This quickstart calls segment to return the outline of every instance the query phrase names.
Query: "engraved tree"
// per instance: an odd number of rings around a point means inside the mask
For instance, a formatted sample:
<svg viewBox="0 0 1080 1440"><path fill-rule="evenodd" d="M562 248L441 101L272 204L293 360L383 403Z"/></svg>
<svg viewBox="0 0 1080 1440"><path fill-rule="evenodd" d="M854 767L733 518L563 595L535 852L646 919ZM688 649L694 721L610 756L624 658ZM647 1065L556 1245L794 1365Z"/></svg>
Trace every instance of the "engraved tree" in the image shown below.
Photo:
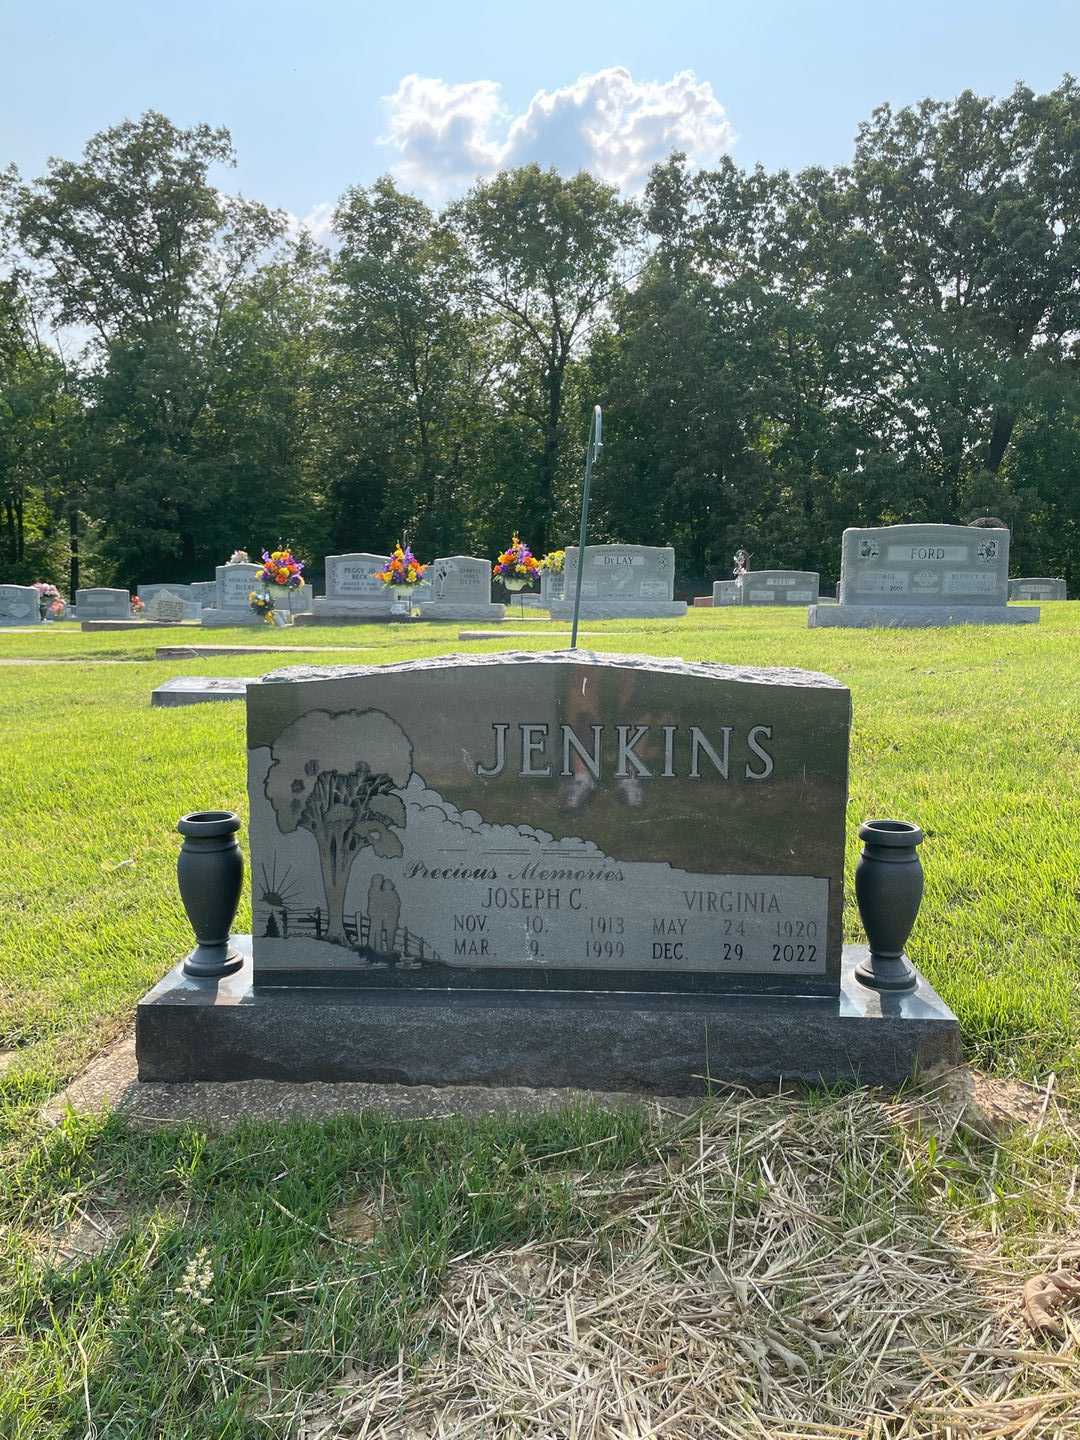
<svg viewBox="0 0 1080 1440"><path fill-rule="evenodd" d="M397 858L404 850L396 832L406 826L406 806L396 791L406 785L412 770L412 745L396 721L379 710L341 712L311 711L286 726L271 748L272 760L264 788L283 834L306 829L316 841L328 913L327 942L345 945L344 906L350 872L357 854L370 846L379 857Z"/></svg>

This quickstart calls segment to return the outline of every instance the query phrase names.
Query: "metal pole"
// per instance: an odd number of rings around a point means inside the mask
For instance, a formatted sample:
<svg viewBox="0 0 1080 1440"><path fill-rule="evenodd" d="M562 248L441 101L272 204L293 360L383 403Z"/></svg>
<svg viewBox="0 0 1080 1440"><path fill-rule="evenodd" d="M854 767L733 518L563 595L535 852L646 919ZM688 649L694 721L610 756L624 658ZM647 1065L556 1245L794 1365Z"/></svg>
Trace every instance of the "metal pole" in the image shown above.
<svg viewBox="0 0 1080 1440"><path fill-rule="evenodd" d="M577 642L584 560L587 532L591 479L594 460L598 458L602 445L602 411L600 406L596 405L593 412L588 443L582 501L571 641L571 649L577 648Z"/></svg>

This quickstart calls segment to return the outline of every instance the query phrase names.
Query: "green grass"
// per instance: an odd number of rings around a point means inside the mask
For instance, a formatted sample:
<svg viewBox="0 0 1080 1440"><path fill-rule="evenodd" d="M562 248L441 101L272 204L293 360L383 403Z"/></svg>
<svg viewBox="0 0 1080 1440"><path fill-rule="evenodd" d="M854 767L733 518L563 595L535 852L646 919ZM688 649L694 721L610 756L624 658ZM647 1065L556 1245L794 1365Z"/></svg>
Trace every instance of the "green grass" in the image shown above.
<svg viewBox="0 0 1080 1440"><path fill-rule="evenodd" d="M198 807L246 809L242 705L150 710L150 690L173 674L263 674L290 659L272 655L155 661L156 645L194 642L352 647L311 661L382 663L459 650L550 648L560 642L545 625L529 622L529 637L458 643L458 625L286 631L84 633L64 625L40 634L0 633L0 657L73 662L0 666L0 815L9 848L0 878L0 1051L12 1052L0 1075L3 1139L0 1222L0 1434L23 1437L85 1435L88 1400L99 1437L287 1435L294 1431L257 1420L289 1394L319 1387L348 1364L376 1364L415 1342L425 1306L454 1254L573 1231L585 1222L578 1195L548 1155L595 1142L590 1164L611 1169L647 1155L658 1139L639 1116L581 1112L480 1123L408 1126L366 1117L320 1126L257 1127L210 1139L189 1128L147 1138L106 1116L44 1127L38 1107L130 1023L134 1001L173 964L188 940L175 886L176 817ZM918 820L928 889L910 952L959 1015L970 1055L996 1072L1040 1079L1053 1069L1066 1093L1076 1093L1080 1059L1080 603L1045 605L1040 626L912 632L807 631L803 613L700 611L679 622L588 623L585 642L596 649L663 654L741 664L800 666L832 674L851 687L854 705L848 837L849 878L858 851L857 822L872 813ZM30 1242L89 1204L125 1214L120 1240L72 1270L41 1257ZM176 1294L187 1264L204 1247L215 1276L208 1332L221 1365L190 1361L208 1348L176 1337L200 1310ZM349 1246L330 1235L328 1215L355 1196L377 1194L393 1220L371 1245ZM845 934L859 936L850 894ZM1022 1233L1036 1223L1020 1214L1009 1219Z"/></svg>

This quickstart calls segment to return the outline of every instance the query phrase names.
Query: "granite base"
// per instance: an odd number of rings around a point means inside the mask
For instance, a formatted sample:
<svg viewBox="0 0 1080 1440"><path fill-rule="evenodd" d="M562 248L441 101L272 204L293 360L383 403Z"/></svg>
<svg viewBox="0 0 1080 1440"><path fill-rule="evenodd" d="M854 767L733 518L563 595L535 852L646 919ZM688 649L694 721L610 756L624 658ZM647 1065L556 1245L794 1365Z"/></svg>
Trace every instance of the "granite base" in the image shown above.
<svg viewBox="0 0 1080 1440"><path fill-rule="evenodd" d="M131 619L89 619L80 622L82 632L107 632L137 629L141 630L153 628L175 628L183 624L184 621Z"/></svg>
<svg viewBox="0 0 1080 1440"><path fill-rule="evenodd" d="M960 1058L959 1023L924 978L911 993L893 994L866 989L853 975L866 947L845 946L840 996L834 998L702 997L667 994L402 991L254 990L250 937L232 937L245 958L243 968L219 981L186 978L179 964L137 1005L136 1038L139 1078L144 1081L253 1080L393 1082L398 1084L555 1086L691 1094L707 1091L709 1081L750 1084L777 1082L902 1084L918 1069Z"/></svg>
<svg viewBox="0 0 1080 1440"><path fill-rule="evenodd" d="M208 628L265 627L266 623L262 616L256 614L248 608L232 610L210 608L202 611L200 619L201 626Z"/></svg>
<svg viewBox="0 0 1080 1440"><path fill-rule="evenodd" d="M685 601L630 601L622 603L602 600L581 600L580 617L586 619L676 618L685 616L688 608ZM552 619L569 620L573 618L574 606L572 600L551 601L549 612Z"/></svg>
<svg viewBox="0 0 1080 1440"><path fill-rule="evenodd" d="M506 618L507 606L500 603L461 604L432 602L421 604L421 616L426 621L444 620L463 621L479 621L489 623L500 623Z"/></svg>
<svg viewBox="0 0 1080 1440"><path fill-rule="evenodd" d="M1037 607L1009 608L1005 606L939 605L869 605L841 603L839 604L810 606L808 613L808 628L933 628L966 625L1009 625L1038 623L1041 614Z"/></svg>
<svg viewBox="0 0 1080 1440"><path fill-rule="evenodd" d="M172 708L203 703L241 700L245 698L248 685L257 683L257 677L222 677L180 676L162 683L151 692L151 706L157 708Z"/></svg>
<svg viewBox="0 0 1080 1440"><path fill-rule="evenodd" d="M422 617L418 615L394 615L387 611L371 614L366 614L353 611L343 612L305 612L294 615L293 624L301 627L324 626L340 627L344 626L393 623L400 624L419 623Z"/></svg>

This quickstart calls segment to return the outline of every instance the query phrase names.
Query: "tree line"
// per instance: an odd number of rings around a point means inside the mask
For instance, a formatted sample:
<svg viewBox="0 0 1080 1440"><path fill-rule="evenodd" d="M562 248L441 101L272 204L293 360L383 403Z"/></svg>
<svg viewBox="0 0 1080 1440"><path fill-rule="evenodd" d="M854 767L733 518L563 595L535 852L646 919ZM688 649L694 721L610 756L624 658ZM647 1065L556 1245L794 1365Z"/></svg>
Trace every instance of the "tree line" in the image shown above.
<svg viewBox="0 0 1080 1440"><path fill-rule="evenodd" d="M744 546L756 565L813 569L834 580L845 526L1000 515L1011 528L1016 573L1063 575L1080 587L1080 88L1068 75L1054 91L880 108L859 128L850 165L790 172L721 164L694 172L678 153L654 169L643 196L631 200L585 172L569 179L532 165L485 179L439 213L386 178L341 195L327 248L262 203L226 194L213 177L235 161L229 133L203 125L182 129L155 112L92 136L78 160L53 159L37 180L0 171L0 579L77 584L208 578L231 551L289 543L311 561L344 549L386 551L404 535L423 559L456 552L493 556L518 528L537 552L574 542L590 406L605 407L605 451L593 477L592 539L673 544L684 583L730 574L732 552Z"/></svg>

